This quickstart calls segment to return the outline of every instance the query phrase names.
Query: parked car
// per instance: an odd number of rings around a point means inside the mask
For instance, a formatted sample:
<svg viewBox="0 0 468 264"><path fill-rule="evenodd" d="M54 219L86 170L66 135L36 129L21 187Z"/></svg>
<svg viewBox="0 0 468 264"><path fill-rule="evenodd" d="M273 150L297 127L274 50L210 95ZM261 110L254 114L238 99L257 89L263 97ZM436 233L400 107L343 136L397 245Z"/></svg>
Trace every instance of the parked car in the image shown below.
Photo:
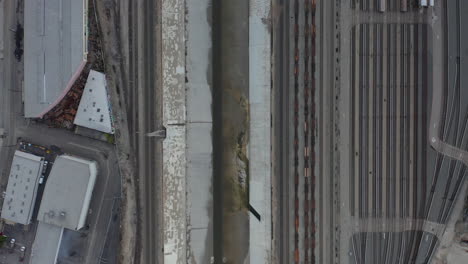
<svg viewBox="0 0 468 264"><path fill-rule="evenodd" d="M42 174L44 175L45 174L47 169L48 161L44 161L42 169Z"/></svg>

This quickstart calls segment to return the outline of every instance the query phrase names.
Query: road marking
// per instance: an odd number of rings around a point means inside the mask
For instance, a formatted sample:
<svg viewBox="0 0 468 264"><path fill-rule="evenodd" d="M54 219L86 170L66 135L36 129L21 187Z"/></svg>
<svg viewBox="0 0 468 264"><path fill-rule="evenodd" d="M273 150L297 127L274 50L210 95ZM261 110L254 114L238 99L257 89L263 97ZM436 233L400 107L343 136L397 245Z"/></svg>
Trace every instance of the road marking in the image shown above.
<svg viewBox="0 0 468 264"><path fill-rule="evenodd" d="M96 152L100 153L104 151L99 150L95 148L84 146L76 143L70 142L67 143L67 144L79 147L81 148L90 150Z"/></svg>

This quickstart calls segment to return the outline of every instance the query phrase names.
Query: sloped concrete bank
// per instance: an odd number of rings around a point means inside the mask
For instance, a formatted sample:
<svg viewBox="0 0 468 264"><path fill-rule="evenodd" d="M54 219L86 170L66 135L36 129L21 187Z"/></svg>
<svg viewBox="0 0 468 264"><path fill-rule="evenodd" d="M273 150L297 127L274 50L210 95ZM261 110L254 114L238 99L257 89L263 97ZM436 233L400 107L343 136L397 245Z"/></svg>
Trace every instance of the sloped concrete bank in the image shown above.
<svg viewBox="0 0 468 264"><path fill-rule="evenodd" d="M250 0L249 17L249 90L250 120L249 118L250 134L249 155L250 159L249 174L249 201L250 205L261 217L259 219L251 213L249 215L250 239L250 263L272 263L271 206L271 115L271 21L270 15L271 1L267 0Z"/></svg>
<svg viewBox="0 0 468 264"><path fill-rule="evenodd" d="M213 176L212 120L212 78L211 49L212 45L211 36L211 10L212 0L199 0L197 1L186 1L186 84L187 116L186 131L187 179L187 263L210 263L213 255L213 196L212 187Z"/></svg>

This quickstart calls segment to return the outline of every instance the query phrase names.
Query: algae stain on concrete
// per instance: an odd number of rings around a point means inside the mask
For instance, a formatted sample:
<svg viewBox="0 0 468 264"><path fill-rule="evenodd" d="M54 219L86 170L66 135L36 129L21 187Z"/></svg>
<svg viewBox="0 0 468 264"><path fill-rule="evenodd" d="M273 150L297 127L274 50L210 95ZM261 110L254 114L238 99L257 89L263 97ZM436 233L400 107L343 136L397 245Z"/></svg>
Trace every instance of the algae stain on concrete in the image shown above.
<svg viewBox="0 0 468 264"><path fill-rule="evenodd" d="M215 188L216 198L215 203L215 239L220 238L215 243L215 263L222 263L220 257L224 258L227 263L243 263L248 256L249 242L249 221L247 209L248 201L248 182L249 160L248 156L249 134L249 105L248 101L249 93L248 85L249 81L248 15L249 0L222 0L215 5L218 15L215 16L214 54L213 77L215 81L213 86L214 96L214 133L215 143L214 148Z"/></svg>
<svg viewBox="0 0 468 264"><path fill-rule="evenodd" d="M238 89L225 93L225 102L223 111L226 115L223 123L224 127L224 171L223 188L224 196L223 231L224 255L228 263L243 263L247 254L248 246L248 214L247 210L248 206L248 185L249 161L247 152L249 140L248 135L248 118L249 114L245 91Z"/></svg>
<svg viewBox="0 0 468 264"><path fill-rule="evenodd" d="M232 87L234 86L226 86L225 92L223 97L224 105L223 111L224 117L224 142L225 146L224 151L226 175L225 176L225 189L226 209L232 212L248 210L248 178L249 170L248 147L249 140L248 136L249 116L249 106L245 88L242 86Z"/></svg>
<svg viewBox="0 0 468 264"><path fill-rule="evenodd" d="M235 208L238 210L247 210L248 206L249 199L248 195L249 171L249 165L248 152L247 154L249 139L247 129L239 132L237 137L236 152L237 177L236 182L233 182L234 188L235 188L234 197ZM243 127L248 129L249 118L248 104L247 99L243 96L241 96L239 102L239 107L245 111L246 117L242 126Z"/></svg>

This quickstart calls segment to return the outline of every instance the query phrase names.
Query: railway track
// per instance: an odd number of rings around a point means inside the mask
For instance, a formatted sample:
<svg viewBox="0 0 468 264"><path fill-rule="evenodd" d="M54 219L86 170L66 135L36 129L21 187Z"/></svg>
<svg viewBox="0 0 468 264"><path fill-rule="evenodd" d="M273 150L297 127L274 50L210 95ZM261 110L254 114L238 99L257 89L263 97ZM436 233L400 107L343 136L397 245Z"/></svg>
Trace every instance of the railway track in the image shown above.
<svg viewBox="0 0 468 264"><path fill-rule="evenodd" d="M353 0L351 4L353 8L358 9L361 11L369 12L373 12L377 11L382 12L404 12L413 11L418 9L418 0Z"/></svg>
<svg viewBox="0 0 468 264"><path fill-rule="evenodd" d="M468 121L468 106L462 107L461 94L460 74L461 38L461 0L456 0L456 7L457 13L456 24L457 30L455 43L456 49L455 73L453 77L449 75L446 87L444 85L443 119L441 122L441 130L439 134L442 140L456 147L464 150L468 150L468 142L466 142L466 129ZM435 165L436 176L432 182L428 205L426 209L425 217L429 219L432 215L433 210L436 216L434 221L446 225L453 207L453 203L458 195L463 181L466 175L466 166L460 162L446 157L439 153L437 155L438 161ZM431 260L439 240L432 236L429 241L429 249L424 258L424 262L427 263ZM444 184L443 193L441 199L441 205L434 204L436 193L436 188L439 183L439 179ZM448 163L448 171L447 179L440 179L443 162ZM451 47L449 37L447 37L447 58L451 57L448 49ZM446 17L449 17L447 5L446 7ZM449 30L448 22L445 24L446 30ZM451 82L449 78L453 78Z"/></svg>
<svg viewBox="0 0 468 264"><path fill-rule="evenodd" d="M350 188L351 215L361 220L380 218L389 219L418 219L446 225L463 181L466 177L467 167L460 162L446 157L428 147L427 128L431 91L428 49L428 30L425 24L403 24L361 24L352 29L351 41L352 59L351 64L352 110L353 152L353 165ZM390 226L384 228L382 232L371 232L364 228L352 235L351 246L355 263L429 263L437 247L442 230L427 233L423 232L422 222L408 230L401 226L397 226L390 221ZM467 129L468 123L468 104L464 104L460 81L460 51L462 45L460 35L460 19L461 1L456 1L456 6L451 8L458 10L458 18L449 18L449 13L444 15L450 19L457 20L458 33L452 33L456 43L447 43L447 61L452 70L444 87L443 109L439 135L443 141L464 150L468 149ZM376 1L353 1L354 8L364 11L374 11L378 6ZM403 2L394 1L392 5L386 5L391 10L398 10L403 7ZM448 21L445 28L449 33ZM368 230L374 230L371 226Z"/></svg>
<svg viewBox="0 0 468 264"><path fill-rule="evenodd" d="M294 19L293 29L294 39L293 47L294 53L293 74L294 72L294 115L293 119L294 133L293 131L294 138L293 142L294 146L294 151L293 155L294 159L293 163L294 169L293 168L294 186L294 263L299 263L300 259L299 252L299 223L300 219L299 212L299 165L299 127L298 129L299 121L299 58L300 60L299 51L299 0L295 0L293 5Z"/></svg>
<svg viewBox="0 0 468 264"><path fill-rule="evenodd" d="M352 108L354 119L352 126L354 133L354 167L350 186L351 214L360 219L384 218L391 219L414 218L424 205L425 190L421 186L426 178L422 176L421 164L419 168L413 164L424 151L419 140L424 133L419 127L426 122L427 116L423 115L426 111L421 103L425 97L422 84L416 81L425 78L426 69L419 56L425 52L425 47L419 39L425 34L425 26L406 24L362 24L354 27L351 39L351 46L354 51L352 58ZM383 232L376 233L368 232L360 232L354 235L351 244L356 263L410 263L416 253L413 249L418 240L418 231L398 232L402 227L390 226Z"/></svg>
<svg viewBox="0 0 468 264"><path fill-rule="evenodd" d="M355 263L428 263L438 243L437 233L423 233L426 221L445 224L450 214L466 173L466 167L458 162L449 159L431 149L427 137L427 131L432 90L431 77L431 57L428 52L430 36L424 11L419 18L393 24L381 24L365 22L352 28L351 41L351 117L352 142L350 180L350 215L363 224L368 219L385 219L388 226L362 226L352 235L350 245ZM309 226L314 223L314 195L309 187L314 183L313 156L309 148L313 149L314 143L311 134L315 127L308 105L314 93L314 82L308 83L309 70L313 73L313 66L309 69L308 54L309 36L301 37L301 32L308 32L308 25L301 22L309 20L308 1L294 0L292 13L293 49L294 97L293 130L294 226L294 263L313 261L313 257L314 229ZM445 98L441 139L460 148L468 149L468 140L465 135L468 118L468 106L462 108L459 76L449 76L455 79ZM350 0L354 12L361 14L383 11L390 13L391 21L400 12L414 12L418 10L417 1ZM361 21L373 21L370 16ZM394 223L402 223L406 226L398 226ZM378 233L370 230L383 230Z"/></svg>
<svg viewBox="0 0 468 264"><path fill-rule="evenodd" d="M304 245L304 263L312 263L313 259L310 253L312 244L310 230L311 215L310 212L310 184L311 175L310 164L311 162L310 157L311 149L310 142L311 144L310 131L310 96L311 92L310 75L310 46L311 26L309 23L311 9L309 1L305 1L304 6L305 17L304 30L304 103L304 166L303 170L304 180Z"/></svg>
<svg viewBox="0 0 468 264"><path fill-rule="evenodd" d="M293 168L294 190L293 194L294 204L294 238L293 242L294 254L294 263L315 263L315 198L314 200L315 178L314 172L315 160L314 150L315 112L315 91L314 74L315 68L314 64L315 48L315 22L316 0L310 1L295 0L292 5L292 12L293 20L291 24L291 29L293 32L292 48L293 88L293 117L292 121L293 135Z"/></svg>
<svg viewBox="0 0 468 264"><path fill-rule="evenodd" d="M136 155L138 179L140 183L138 191L138 206L141 213L139 221L139 240L136 260L143 263L161 263L163 254L160 254L162 235L161 229L162 215L161 196L160 191L161 179L159 169L161 169L161 158L156 152L161 150L161 142L154 137L146 137L147 133L159 130L161 119L159 115L162 111L157 85L156 75L158 66L157 59L159 41L155 31L159 13L157 3L149 1L131 2L129 11L130 17L129 23L132 30L129 37L130 59L130 86L127 90L128 103L129 128L131 144L135 151Z"/></svg>

